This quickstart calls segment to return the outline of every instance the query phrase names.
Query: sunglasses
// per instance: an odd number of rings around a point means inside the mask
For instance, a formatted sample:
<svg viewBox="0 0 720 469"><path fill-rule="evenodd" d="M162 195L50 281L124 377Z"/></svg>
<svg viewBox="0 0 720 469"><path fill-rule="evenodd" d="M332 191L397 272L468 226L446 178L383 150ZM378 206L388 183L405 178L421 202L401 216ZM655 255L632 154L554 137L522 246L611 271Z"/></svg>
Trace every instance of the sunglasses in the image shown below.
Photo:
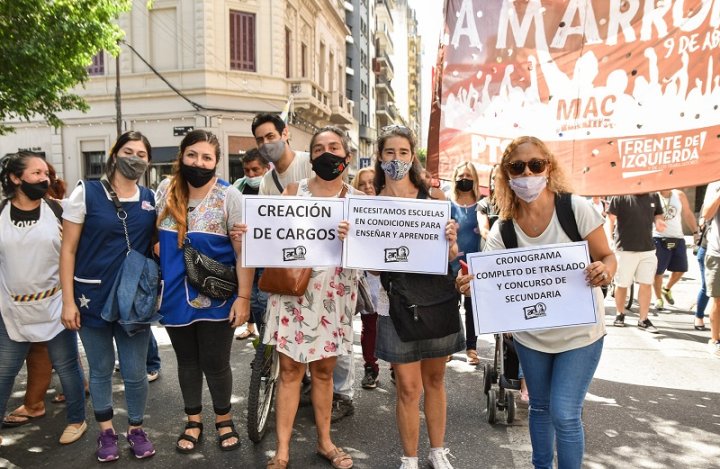
<svg viewBox="0 0 720 469"><path fill-rule="evenodd" d="M538 159L534 158L527 162L518 160L516 161L506 163L505 166L510 175L514 176L518 176L524 173L526 166L528 167L533 174L538 174L544 172L548 164L548 160L544 159Z"/></svg>

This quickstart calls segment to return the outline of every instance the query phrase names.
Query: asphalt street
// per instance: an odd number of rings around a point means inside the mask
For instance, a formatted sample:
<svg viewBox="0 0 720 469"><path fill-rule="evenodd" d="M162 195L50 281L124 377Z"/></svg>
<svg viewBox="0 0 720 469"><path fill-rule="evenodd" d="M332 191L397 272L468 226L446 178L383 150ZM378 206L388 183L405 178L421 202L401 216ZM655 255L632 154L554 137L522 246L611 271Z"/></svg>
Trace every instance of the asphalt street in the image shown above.
<svg viewBox="0 0 720 469"><path fill-rule="evenodd" d="M637 303L630 309L625 329L611 326L616 311L612 300L606 302L607 335L601 361L587 397L584 413L586 433L586 468L696 468L720 468L720 360L708 354L709 331L694 331L692 312L699 283L697 263L691 258L690 270L673 290L676 301L668 310L649 316L661 332L653 335L637 329ZM206 437L196 454L182 456L173 449L183 424L182 402L176 376L175 357L164 329L155 327L163 362L161 377L151 385L145 425L158 453L148 460L135 460L126 449L118 462L107 464L119 467L175 468L186 467L263 468L274 447L274 420L264 441L256 445L245 438L245 407L253 348L249 341L235 341L232 353L235 419L244 441L241 450L227 453L218 450L210 414L205 415ZM447 444L451 451L454 468L530 468L531 447L528 433L526 409L518 409L515 423L511 424L488 424L482 385L482 365L492 359L493 337L481 336L477 347L483 363L477 368L467 365L464 353L457 353L447 368L448 407ZM333 440L353 456L356 468L398 468L401 451L394 416L395 393L386 363L382 367L380 388L370 391L361 389L362 365L359 343L360 320L356 318L356 413L333 425ZM94 456L97 432L88 403L90 429L80 441L65 448L56 442L65 425L63 406L48 402L55 390L49 390L46 416L20 428L0 430L3 441L0 451L0 467L45 468L57 469L98 466ZM311 407L302 407L297 416L291 451L291 468L324 468L330 465L315 454L315 434ZM115 379L116 430L124 431L125 417L122 383ZM25 382L24 372L18 377L8 410L20 404ZM428 467L425 459L429 449L425 430L421 430L421 467ZM205 391L206 409L211 409L209 394Z"/></svg>

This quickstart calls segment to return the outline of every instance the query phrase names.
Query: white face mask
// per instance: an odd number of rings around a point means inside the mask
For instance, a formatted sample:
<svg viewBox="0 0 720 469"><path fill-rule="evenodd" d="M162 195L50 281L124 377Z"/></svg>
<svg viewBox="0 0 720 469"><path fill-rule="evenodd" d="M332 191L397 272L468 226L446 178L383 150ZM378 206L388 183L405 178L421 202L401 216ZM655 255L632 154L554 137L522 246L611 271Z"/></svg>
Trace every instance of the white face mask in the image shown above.
<svg viewBox="0 0 720 469"><path fill-rule="evenodd" d="M519 198L528 203L532 202L538 198L538 197L546 187L547 183L547 176L529 176L510 179L509 184L511 188Z"/></svg>
<svg viewBox="0 0 720 469"><path fill-rule="evenodd" d="M254 177L246 177L246 182L248 186L254 189L258 188L263 178L263 176L258 176Z"/></svg>

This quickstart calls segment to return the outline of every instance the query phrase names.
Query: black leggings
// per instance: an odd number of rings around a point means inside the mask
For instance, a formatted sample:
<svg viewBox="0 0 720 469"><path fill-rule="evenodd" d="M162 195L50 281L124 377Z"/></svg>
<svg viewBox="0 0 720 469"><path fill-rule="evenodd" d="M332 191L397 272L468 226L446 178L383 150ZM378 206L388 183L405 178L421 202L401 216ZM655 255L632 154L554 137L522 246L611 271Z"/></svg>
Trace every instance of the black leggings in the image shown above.
<svg viewBox="0 0 720 469"><path fill-rule="evenodd" d="M476 349L477 343L477 336L475 332L474 323L474 315L473 313L471 297L465 295L463 302L464 302L465 316L466 344L466 350Z"/></svg>
<svg viewBox="0 0 720 469"><path fill-rule="evenodd" d="M229 413L231 408L230 402L232 391L232 373L230 365L230 353L233 340L234 330L227 321L199 321L186 326L166 328L174 349L177 359L178 378L184 401L185 413L189 415L196 415L202 412L202 382L204 373L211 396L215 414L222 415Z"/></svg>

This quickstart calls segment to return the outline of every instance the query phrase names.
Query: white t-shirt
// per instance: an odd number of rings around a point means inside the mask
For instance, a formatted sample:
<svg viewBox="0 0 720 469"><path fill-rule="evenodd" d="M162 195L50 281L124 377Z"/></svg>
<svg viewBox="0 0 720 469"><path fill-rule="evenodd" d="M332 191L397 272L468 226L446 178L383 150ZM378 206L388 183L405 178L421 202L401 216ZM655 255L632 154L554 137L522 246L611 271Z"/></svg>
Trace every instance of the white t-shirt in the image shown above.
<svg viewBox="0 0 720 469"><path fill-rule="evenodd" d="M71 222L78 224L83 224L86 214L85 189L84 182L80 181L68 198L63 200L63 218ZM140 191L138 187L136 187L136 192L129 198L119 197L119 202L136 202L140 200ZM112 200L104 186L102 186L108 200Z"/></svg>
<svg viewBox="0 0 720 469"><path fill-rule="evenodd" d="M707 254L713 256L720 257L720 208L712 219L712 223L708 232ZM706 191L703 205L706 206L710 205L715 199L720 191L720 181L716 181L708 185ZM710 223L710 220L706 220L706 223Z"/></svg>
<svg viewBox="0 0 720 469"><path fill-rule="evenodd" d="M299 181L302 179L309 178L313 175L312 166L310 160L310 156L308 152L295 152L295 157L287 169L282 173L277 172L278 179L284 189L288 184ZM273 174L276 170L271 170L264 175L259 187L259 195L279 195L282 193L278 189L273 178Z"/></svg>
<svg viewBox="0 0 720 469"><path fill-rule="evenodd" d="M558 353L590 345L605 335L604 311L604 300L601 287L594 288L597 315L595 324L537 331L517 332L513 333L514 338L523 345L529 348L546 353ZM519 247L543 245L567 242L572 242L562 228L555 212L552 220L544 232L535 238L526 235L517 224L514 225ZM572 199L572 206L580 236L584 239L593 231L603 225L603 219L587 200L573 194ZM488 237L486 250L501 250L505 248L499 228L501 223L496 223L492 228Z"/></svg>

